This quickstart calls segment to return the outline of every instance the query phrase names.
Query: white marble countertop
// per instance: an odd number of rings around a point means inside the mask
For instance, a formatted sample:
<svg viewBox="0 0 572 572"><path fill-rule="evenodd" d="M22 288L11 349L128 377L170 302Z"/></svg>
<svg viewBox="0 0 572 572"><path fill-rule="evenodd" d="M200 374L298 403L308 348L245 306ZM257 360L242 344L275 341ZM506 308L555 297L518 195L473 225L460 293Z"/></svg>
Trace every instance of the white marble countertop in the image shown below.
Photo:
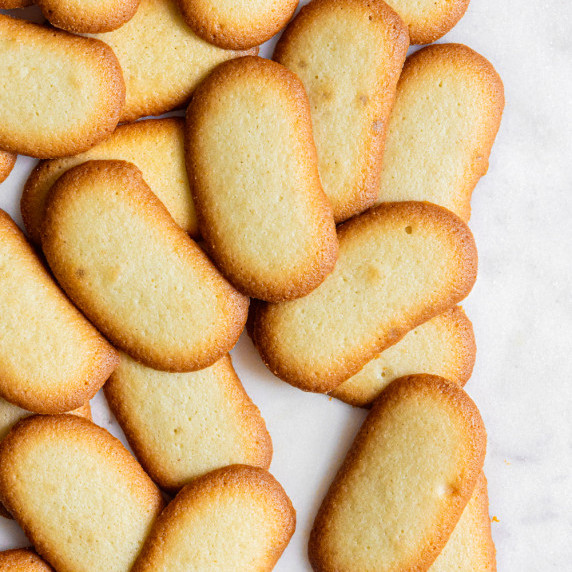
<svg viewBox="0 0 572 572"><path fill-rule="evenodd" d="M506 0L473 0L464 19L442 41L463 42L488 58L503 78L506 92L506 110L490 162L489 174L479 183L473 196L471 226L479 248L479 276L476 287L463 305L474 324L479 349L473 377L465 387L480 408L488 430L488 449L485 470L489 483L493 534L497 549L498 569L505 572L572 571L572 379L572 233L569 221L572 214L572 2L557 0L547 3ZM293 500L299 518L296 534L276 568L278 572L310 572L305 546L314 515L336 470L366 413L322 396L303 393L276 379L263 365L247 337L243 336L233 354L235 365L248 393L263 412L276 449L271 469ZM23 184L35 161L20 157L13 173L0 188L0 206L21 222L18 205ZM15 523L0 518L0 549L28 544ZM93 407L95 421L123 438L101 395L96 396ZM264 46L261 55L270 56L272 46Z"/></svg>

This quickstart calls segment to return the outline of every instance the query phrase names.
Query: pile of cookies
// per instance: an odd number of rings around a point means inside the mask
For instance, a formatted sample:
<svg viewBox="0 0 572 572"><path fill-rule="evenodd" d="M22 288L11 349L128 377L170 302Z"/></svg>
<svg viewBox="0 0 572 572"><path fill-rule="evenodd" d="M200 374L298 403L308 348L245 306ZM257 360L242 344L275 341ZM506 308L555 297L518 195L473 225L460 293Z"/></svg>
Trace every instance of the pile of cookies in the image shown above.
<svg viewBox="0 0 572 572"><path fill-rule="evenodd" d="M477 250L468 223L472 190L486 169L504 106L503 84L488 60L461 44L430 45L407 57L409 45L432 43L457 24L469 0L310 0L295 17L297 0L36 0L50 25L42 26L0 13L0 181L8 175L19 153L41 159L26 183L20 204L28 237L0 210L0 505L24 530L35 549L0 552L0 570L83 572L270 571L295 533L295 509L283 488L269 472L273 446L264 421L236 374L229 354L245 327L266 366L282 380L302 390L326 394L370 411L320 507L309 540L309 561L317 572L496 570L483 465L487 436L477 407L462 388L474 368L475 344L471 322L458 304L469 294L477 277ZM137 458L91 419L89 401L101 387ZM258 57L257 46L284 29L271 60ZM186 117L145 119L185 106ZM28 6L30 0L0 0L0 9Z"/></svg>

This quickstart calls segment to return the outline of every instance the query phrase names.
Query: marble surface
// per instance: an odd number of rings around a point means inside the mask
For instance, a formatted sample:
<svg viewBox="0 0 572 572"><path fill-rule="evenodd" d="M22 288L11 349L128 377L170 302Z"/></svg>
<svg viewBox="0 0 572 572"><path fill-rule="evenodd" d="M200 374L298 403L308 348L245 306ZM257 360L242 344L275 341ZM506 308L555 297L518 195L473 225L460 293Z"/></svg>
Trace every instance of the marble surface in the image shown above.
<svg viewBox="0 0 572 572"><path fill-rule="evenodd" d="M485 468L490 489L492 525L500 571L512 572L572 570L572 383L571 378L572 302L572 232L569 222L572 211L572 2L559 0L545 3L510 0L473 0L464 19L442 40L465 43L491 60L505 82L507 107L491 159L489 172L474 191L471 225L479 248L480 264L478 284L463 305L475 326L478 348L477 364L467 389L480 408L488 430L488 450ZM296 534L276 568L277 572L303 572L311 570L306 557L307 539L315 511L366 413L326 397L305 394L274 378L262 364L246 335L233 352L236 368L250 396L261 409L274 442L275 454L271 469L293 500L299 518ZM0 206L21 222L18 206L22 185L35 161L20 157L13 174L0 188ZM0 549L27 544L25 538L14 523L0 518ZM123 438L101 395L94 398L94 420ZM272 42L261 53L271 55Z"/></svg>

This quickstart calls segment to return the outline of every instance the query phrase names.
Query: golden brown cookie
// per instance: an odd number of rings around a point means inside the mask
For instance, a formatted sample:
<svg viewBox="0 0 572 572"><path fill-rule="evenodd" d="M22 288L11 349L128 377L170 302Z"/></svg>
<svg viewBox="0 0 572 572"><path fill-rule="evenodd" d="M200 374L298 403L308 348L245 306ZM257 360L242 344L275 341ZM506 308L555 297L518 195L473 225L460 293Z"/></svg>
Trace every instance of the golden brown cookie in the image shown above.
<svg viewBox="0 0 572 572"><path fill-rule="evenodd" d="M162 513L152 530L132 572L207 572L220 570L258 572L268 572L272 570L289 542L295 528L295 513L289 498L274 477L262 469L241 465L232 465L212 472L195 480L184 488Z"/></svg>
<svg viewBox="0 0 572 572"><path fill-rule="evenodd" d="M11 172L16 162L17 155L0 150L0 183L4 182Z"/></svg>
<svg viewBox="0 0 572 572"><path fill-rule="evenodd" d="M12 9L23 8L31 5L35 2L32 0L0 0L0 9Z"/></svg>
<svg viewBox="0 0 572 572"><path fill-rule="evenodd" d="M188 170L201 233L206 243L209 254L222 273L244 294L263 300L276 301L298 298L307 294L321 283L334 267L337 255L337 237L330 204L320 185L308 101L302 83L293 73L277 63L257 57L247 57L227 62L218 67L197 90L187 112L186 145Z"/></svg>
<svg viewBox="0 0 572 572"><path fill-rule="evenodd" d="M490 63L483 57L464 45L456 44L441 44L424 48L408 58L398 84L396 99L391 116L379 192L378 202L415 200L432 202L450 209L465 221L469 220L471 195L478 181L487 172L489 155L499 127L504 106L504 93L502 81Z"/></svg>
<svg viewBox="0 0 572 572"><path fill-rule="evenodd" d="M148 473L161 488L171 491L177 491L194 478L224 466L235 464L245 464L268 469L272 458L272 443L260 412L247 395L232 365L230 356L226 356L208 368L194 372L180 374L161 372L145 367L123 354L120 364L105 386L105 395L111 408L137 457Z"/></svg>
<svg viewBox="0 0 572 572"><path fill-rule="evenodd" d="M36 553L29 549L14 549L0 552L0 572L54 572L53 568L41 559Z"/></svg>
<svg viewBox="0 0 572 572"><path fill-rule="evenodd" d="M62 413L79 407L87 402L102 386L119 361L118 354L61 292L19 229L6 213L0 209L0 331L0 397L28 411L40 413Z"/></svg>
<svg viewBox="0 0 572 572"><path fill-rule="evenodd" d="M60 572L127 572L137 557L153 523L163 507L162 494L123 445L108 432L87 420L71 415L35 416L20 420L0 445L0 498L31 540L39 554Z"/></svg>
<svg viewBox="0 0 572 572"><path fill-rule="evenodd" d="M103 140L115 129L124 103L125 89L121 68L112 50L101 42L68 34L0 14L0 48L3 64L0 68L0 89L2 93L2 105L0 109L0 150L43 158L50 158L81 153Z"/></svg>
<svg viewBox="0 0 572 572"><path fill-rule="evenodd" d="M132 164L121 161L90 161L68 171L56 182L49 197L43 229L42 246L50 267L62 287L85 314L116 346L147 366L166 371L181 372L203 369L220 359L235 345L246 321L249 300L238 293L219 273L199 247L173 220L163 205L146 185L139 170Z"/></svg>
<svg viewBox="0 0 572 572"><path fill-rule="evenodd" d="M94 36L105 42L113 49L122 67L126 85L126 102L121 117L121 122L129 122L145 116L162 114L170 110L186 105L196 87L205 76L221 62L256 51L242 52L221 49L196 36L183 19L175 0L141 0L138 10L131 20L115 31Z"/></svg>
<svg viewBox="0 0 572 572"><path fill-rule="evenodd" d="M321 181L333 207L336 223L341 222L371 207L377 199L388 120L395 95L396 86L409 46L407 29L396 13L381 0L314 0L305 6L287 28L278 43L273 58L296 73L303 82L310 99L314 137L316 144Z"/></svg>
<svg viewBox="0 0 572 572"><path fill-rule="evenodd" d="M395 380L378 398L358 434L332 484L317 514L309 541L309 557L315 572L348 572L371 570L378 572L427 570L445 545L473 493L484 462L486 443L485 429L477 407L464 391L456 385L436 376L416 375Z"/></svg>
<svg viewBox="0 0 572 572"><path fill-rule="evenodd" d="M109 139L80 155L48 161L41 161L31 173L25 185L20 204L23 220L31 240L38 245L41 240L41 226L43 221L46 201L51 187L62 174L71 168L89 160L123 160L133 163L141 170L145 181L165 206L177 224L193 237L198 236L198 226L185 166L183 130L184 122L183 118L165 118L144 120L129 124L119 126Z"/></svg>
<svg viewBox="0 0 572 572"><path fill-rule="evenodd" d="M303 390L328 393L360 371L365 365L416 327L451 308L469 294L476 278L478 253L469 227L450 211L428 203L404 202L383 204L355 217L338 228L340 247L339 259L333 272L318 288L304 298L290 302L275 304L257 304L252 319L253 340L269 369L283 380Z"/></svg>
<svg viewBox="0 0 572 572"><path fill-rule="evenodd" d="M399 377L420 373L436 374L463 387L471 376L476 356L475 336L471 322L459 305L424 323L408 333L402 339L365 365L362 370L332 391L330 395L355 406L366 407L372 403L386 386Z"/></svg>
<svg viewBox="0 0 572 572"><path fill-rule="evenodd" d="M250 0L246 3L235 0L178 0L179 6L185 20L198 36L211 43L223 48L240 50L252 48L267 41L284 27L293 14L298 4L298 0Z"/></svg>

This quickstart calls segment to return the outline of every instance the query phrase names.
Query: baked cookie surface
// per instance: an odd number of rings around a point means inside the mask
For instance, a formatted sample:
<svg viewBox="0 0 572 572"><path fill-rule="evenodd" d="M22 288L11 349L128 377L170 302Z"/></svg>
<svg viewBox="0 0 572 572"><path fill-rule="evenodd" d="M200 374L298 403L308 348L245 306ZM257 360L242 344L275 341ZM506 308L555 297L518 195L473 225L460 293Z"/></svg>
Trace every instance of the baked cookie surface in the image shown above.
<svg viewBox="0 0 572 572"><path fill-rule="evenodd" d="M11 172L16 162L17 155L0 150L0 183L4 182Z"/></svg>
<svg viewBox="0 0 572 572"><path fill-rule="evenodd" d="M34 552L28 549L14 549L0 552L0 571L5 572L54 572L52 567L44 561Z"/></svg>

